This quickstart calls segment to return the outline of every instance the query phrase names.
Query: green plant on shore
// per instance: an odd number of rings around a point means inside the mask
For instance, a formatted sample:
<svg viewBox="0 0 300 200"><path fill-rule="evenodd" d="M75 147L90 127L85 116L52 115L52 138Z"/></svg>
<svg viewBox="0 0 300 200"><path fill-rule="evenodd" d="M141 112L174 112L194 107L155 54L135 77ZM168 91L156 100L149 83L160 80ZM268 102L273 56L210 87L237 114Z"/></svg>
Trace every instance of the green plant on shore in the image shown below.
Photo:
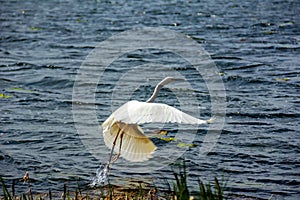
<svg viewBox="0 0 300 200"><path fill-rule="evenodd" d="M175 179L175 183L173 183L173 187L174 197L177 200L189 200L191 197L188 187L188 174L185 160L183 160L182 164L179 165L179 171L177 172L176 173L173 169L173 174ZM206 184L205 184L198 178L199 191L197 195L198 196L200 200L221 200L225 199L224 194L224 187L226 186L221 186L217 178L215 176L214 181L214 185Z"/></svg>
<svg viewBox="0 0 300 200"><path fill-rule="evenodd" d="M189 192L187 182L187 173L186 164L184 160L182 164L183 165L179 165L179 171L177 174L174 170L173 173L174 177L176 182L173 185L173 190L175 195L177 199L178 200L188 200L190 195L189 196Z"/></svg>
<svg viewBox="0 0 300 200"><path fill-rule="evenodd" d="M109 184L108 189L108 195L110 199L113 199L114 189L113 185Z"/></svg>
<svg viewBox="0 0 300 200"><path fill-rule="evenodd" d="M1 176L0 178L2 186L3 193L4 199L5 200L11 200L12 198L10 193L9 193L7 188L4 182L4 180Z"/></svg>
<svg viewBox="0 0 300 200"><path fill-rule="evenodd" d="M138 195L138 199L143 199L144 195L144 190L141 183L139 184Z"/></svg>
<svg viewBox="0 0 300 200"><path fill-rule="evenodd" d="M182 160L184 161L178 165L174 165L176 170L173 169L173 174L174 178L173 183L170 184L169 180L166 179L167 186L166 191L162 189L163 193L161 193L165 199L172 200L189 200L194 198L202 200L221 200L226 199L224 195L224 190L225 186L221 184L217 178L214 178L213 184L206 184L198 178L198 185L199 189L192 196L189 190L188 179L188 172L187 168L186 161ZM157 192L157 188L153 189L149 189L143 188L142 183L135 189L119 190L114 186L110 184L98 188L98 191L100 191L100 195L91 194L93 196L89 196L88 192L91 190L87 190L85 196L81 191L78 184L75 192L70 192L69 189L68 184L64 184L63 191L61 197L62 200L87 200L89 199L112 200L116 198L120 199L124 198L142 200L155 199L159 197ZM2 186L3 197L0 197L0 200L42 200L46 198L50 200L52 199L52 193L49 188L49 194L38 194L33 196L31 191L29 175L23 177L24 182L28 182L28 191L18 196L15 195L15 181L12 182L12 192L10 192L5 184L4 180L1 176L0 179Z"/></svg>
<svg viewBox="0 0 300 200"><path fill-rule="evenodd" d="M15 197L14 191L15 183L13 180L12 187L12 194L8 191L7 187L4 182L4 180L1 176L0 179L2 187L3 195L3 200L33 200L33 193L32 195L29 179L29 175L27 171L24 177L23 176L24 183L27 182L28 184L28 190L27 192L22 194L18 197ZM43 199L37 196L36 199L37 200Z"/></svg>
<svg viewBox="0 0 300 200"><path fill-rule="evenodd" d="M215 176L214 183L214 188L209 184L204 185L204 183L199 179L198 178L199 190L199 199L202 200L220 200L225 199L224 194L224 192L222 186L220 186L220 184L217 178Z"/></svg>

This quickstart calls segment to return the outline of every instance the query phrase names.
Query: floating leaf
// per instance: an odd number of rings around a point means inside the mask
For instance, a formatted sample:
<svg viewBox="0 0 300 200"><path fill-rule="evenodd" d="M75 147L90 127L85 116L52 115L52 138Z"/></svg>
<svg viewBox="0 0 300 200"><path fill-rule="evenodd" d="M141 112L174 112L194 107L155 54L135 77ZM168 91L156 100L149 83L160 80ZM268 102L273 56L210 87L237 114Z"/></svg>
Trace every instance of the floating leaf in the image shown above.
<svg viewBox="0 0 300 200"><path fill-rule="evenodd" d="M16 88L18 87L14 88L9 88L9 90L13 91L26 92L35 92L33 90L29 90L21 88Z"/></svg>
<svg viewBox="0 0 300 200"><path fill-rule="evenodd" d="M289 78L275 78L276 81L289 81L291 79Z"/></svg>
<svg viewBox="0 0 300 200"><path fill-rule="evenodd" d="M7 98L12 98L14 96L12 95L7 95L3 93L0 93L0 98L9 99Z"/></svg>
<svg viewBox="0 0 300 200"><path fill-rule="evenodd" d="M43 29L39 27L38 27L30 27L29 30L34 31L39 31Z"/></svg>
<svg viewBox="0 0 300 200"><path fill-rule="evenodd" d="M164 138L160 137L156 137L159 139L167 142L176 141L177 141L177 139L172 137Z"/></svg>
<svg viewBox="0 0 300 200"><path fill-rule="evenodd" d="M157 135L167 135L168 131L166 130L157 130L153 132L150 134Z"/></svg>
<svg viewBox="0 0 300 200"><path fill-rule="evenodd" d="M265 34L269 35L277 33L274 31L265 31Z"/></svg>
<svg viewBox="0 0 300 200"><path fill-rule="evenodd" d="M165 135L167 135L168 131L166 130L160 130L160 134Z"/></svg>
<svg viewBox="0 0 300 200"><path fill-rule="evenodd" d="M83 17L78 17L76 21L76 22L81 23L87 23L88 21L89 20L84 20Z"/></svg>
<svg viewBox="0 0 300 200"><path fill-rule="evenodd" d="M192 148L198 146L196 144L190 143L192 144L182 143L178 143L177 146L180 147L188 147Z"/></svg>

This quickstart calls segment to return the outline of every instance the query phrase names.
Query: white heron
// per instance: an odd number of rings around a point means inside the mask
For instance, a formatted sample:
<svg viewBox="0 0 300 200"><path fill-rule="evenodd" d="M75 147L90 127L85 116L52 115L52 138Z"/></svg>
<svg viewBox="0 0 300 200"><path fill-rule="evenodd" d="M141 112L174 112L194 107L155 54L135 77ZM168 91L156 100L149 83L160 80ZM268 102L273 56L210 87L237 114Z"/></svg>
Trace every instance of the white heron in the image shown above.
<svg viewBox="0 0 300 200"><path fill-rule="evenodd" d="M111 152L108 164L111 162L112 157L115 147L117 152L118 152L113 159L113 162L117 160L120 156L129 161L134 162L138 162L145 161L151 158L153 153L157 148L155 144L145 135L139 124L148 123L172 123L195 124L207 124L213 122L214 118L207 120L203 120L196 118L168 105L160 103L153 103L154 99L157 97L158 93L163 86L174 81L182 81L185 79L169 77L167 77L157 84L151 97L146 102L142 102L134 100L125 103L111 114L102 125L104 142L111 150Z"/></svg>

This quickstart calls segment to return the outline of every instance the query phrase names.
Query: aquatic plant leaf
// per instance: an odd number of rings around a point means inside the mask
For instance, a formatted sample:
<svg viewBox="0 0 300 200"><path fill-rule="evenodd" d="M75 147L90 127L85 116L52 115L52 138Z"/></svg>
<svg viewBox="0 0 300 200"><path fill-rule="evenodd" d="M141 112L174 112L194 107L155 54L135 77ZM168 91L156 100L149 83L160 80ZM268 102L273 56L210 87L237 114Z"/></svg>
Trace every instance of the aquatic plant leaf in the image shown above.
<svg viewBox="0 0 300 200"><path fill-rule="evenodd" d="M39 31L43 29L39 27L38 27L30 27L29 30L34 31Z"/></svg>
<svg viewBox="0 0 300 200"><path fill-rule="evenodd" d="M289 78L283 77L285 78L275 78L276 81L281 81L281 82L285 81L289 81L291 79Z"/></svg>
<svg viewBox="0 0 300 200"><path fill-rule="evenodd" d="M168 133L168 131L166 130L158 130L154 131L150 134L153 135L167 135Z"/></svg>
<svg viewBox="0 0 300 200"><path fill-rule="evenodd" d="M0 93L0 98L9 99L7 98L12 98L14 96L12 95L7 95L3 93Z"/></svg>
<svg viewBox="0 0 300 200"><path fill-rule="evenodd" d="M35 92L32 90L28 90L23 88L13 87L14 88L9 88L9 90L13 91L26 92Z"/></svg>
<svg viewBox="0 0 300 200"><path fill-rule="evenodd" d="M167 138L161 137L156 137L159 139L167 142L176 141L177 141L177 139L173 137L165 137Z"/></svg>
<svg viewBox="0 0 300 200"><path fill-rule="evenodd" d="M178 143L177 146L180 147L188 147L192 148L198 146L196 144L190 143L192 144L184 143L180 142L182 143Z"/></svg>

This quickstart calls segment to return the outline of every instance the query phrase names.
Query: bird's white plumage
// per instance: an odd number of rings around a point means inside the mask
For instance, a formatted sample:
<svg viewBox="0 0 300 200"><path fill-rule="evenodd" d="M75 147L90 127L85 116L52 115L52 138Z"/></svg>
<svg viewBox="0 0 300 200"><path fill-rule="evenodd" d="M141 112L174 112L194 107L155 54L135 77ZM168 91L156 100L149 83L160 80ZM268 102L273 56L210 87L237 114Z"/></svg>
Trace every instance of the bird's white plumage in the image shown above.
<svg viewBox="0 0 300 200"><path fill-rule="evenodd" d="M194 124L200 124L211 123L214 121L214 117L209 120L203 120L196 118L168 105L159 103L152 103L161 88L168 83L175 81L183 81L183 79L169 77L167 77L158 83L151 97L145 102L141 102L134 100L124 104L112 113L106 121L102 124L104 141L109 148L120 152L122 157L130 161L136 162L148 160L156 149L157 148L149 138L144 133L139 124L150 123L171 123Z"/></svg>
<svg viewBox="0 0 300 200"><path fill-rule="evenodd" d="M173 107L166 105L167 104L141 102L134 100L128 102L124 104L111 114L109 118L102 124L104 140L105 144L111 149L115 145L115 151L118 152L120 144L120 139L116 140L116 142L114 145L113 143L116 137L120 138L118 134L123 134L121 152L121 156L126 159L133 162L138 162L147 160L152 157L153 153L157 148L153 143L144 133L140 126L137 124L150 123L172 123L195 124L200 124L207 123L207 121L201 120L187 114Z"/></svg>
<svg viewBox="0 0 300 200"><path fill-rule="evenodd" d="M130 124L156 123L171 123L194 124L202 124L207 123L207 121L198 119L179 110L173 107L166 105L167 104L155 103L140 102L138 101L134 100L126 103L117 109L112 115L116 121L119 121Z"/></svg>
<svg viewBox="0 0 300 200"><path fill-rule="evenodd" d="M122 137L121 156L124 158L133 162L138 162L147 160L152 157L153 153L157 148L153 143L144 133L140 126L133 124L128 124L121 122L117 122L111 115L102 125L103 129L104 143L111 149L115 144L115 151L118 153L120 146L121 139L116 140L116 142L114 145L113 143L116 137L121 138L121 134L123 134Z"/></svg>

